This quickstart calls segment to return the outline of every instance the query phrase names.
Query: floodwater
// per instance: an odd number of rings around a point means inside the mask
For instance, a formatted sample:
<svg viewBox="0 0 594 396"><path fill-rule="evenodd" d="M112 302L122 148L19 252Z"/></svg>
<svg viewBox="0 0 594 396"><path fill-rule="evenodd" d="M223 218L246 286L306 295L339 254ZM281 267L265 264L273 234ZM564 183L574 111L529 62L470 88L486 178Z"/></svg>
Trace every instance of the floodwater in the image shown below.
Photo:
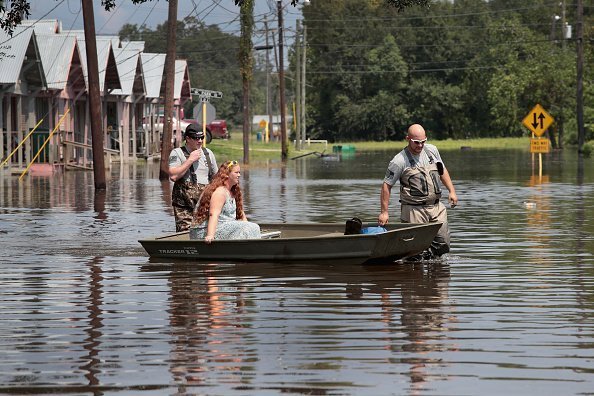
<svg viewBox="0 0 594 396"><path fill-rule="evenodd" d="M158 164L115 166L109 170L107 193L94 195L92 172L72 172L26 177L22 183L5 171L0 176L0 394L133 395L264 395L268 394L367 395L577 395L594 394L594 159L579 160L570 152L544 155L541 175L538 170L538 158L519 151L442 151L456 186L461 205L448 211L453 237L452 253L439 264L360 266L333 264L197 263L150 260L136 240L172 231L174 226L170 205L170 184L158 181ZM341 222L353 216L375 220L379 207L379 188L388 161L399 148L391 152L357 153L340 159L305 157L282 166L277 162L254 164L244 170L242 182L250 217L255 222ZM392 199L392 221L397 221L397 199Z"/></svg>

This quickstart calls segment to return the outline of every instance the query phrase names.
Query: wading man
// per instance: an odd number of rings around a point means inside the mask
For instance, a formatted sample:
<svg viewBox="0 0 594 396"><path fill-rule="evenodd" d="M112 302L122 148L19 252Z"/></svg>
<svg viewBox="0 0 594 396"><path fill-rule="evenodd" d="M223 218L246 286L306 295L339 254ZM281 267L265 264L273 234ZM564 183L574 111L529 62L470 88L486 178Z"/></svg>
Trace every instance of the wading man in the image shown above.
<svg viewBox="0 0 594 396"><path fill-rule="evenodd" d="M175 216L176 232L188 231L191 223L194 209L199 200L201 194L204 189L218 169L215 157L211 150L203 146L205 137L203 131L193 124L189 124L184 133L185 145L172 150L169 157L169 176L174 185L172 191L172 204Z"/></svg>
<svg viewBox="0 0 594 396"><path fill-rule="evenodd" d="M453 183L436 146L427 143L426 132L420 124L413 124L408 129L406 138L408 145L391 160L385 175L381 191L381 212L378 218L378 223L382 226L389 222L389 202L392 188L398 180L400 184L401 222L414 223L443 222L443 224L428 249L418 256L410 259L415 260L436 258L450 251L450 234L448 225L446 208L440 201L442 193L439 181L449 190L448 200L452 208L457 205L458 200Z"/></svg>

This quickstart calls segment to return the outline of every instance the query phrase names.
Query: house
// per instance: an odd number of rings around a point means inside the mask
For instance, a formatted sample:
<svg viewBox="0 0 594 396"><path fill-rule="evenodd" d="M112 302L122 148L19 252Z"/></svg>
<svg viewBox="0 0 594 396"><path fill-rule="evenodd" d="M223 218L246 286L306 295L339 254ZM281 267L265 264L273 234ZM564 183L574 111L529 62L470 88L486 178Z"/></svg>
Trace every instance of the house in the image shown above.
<svg viewBox="0 0 594 396"><path fill-rule="evenodd" d="M36 35L33 29L22 26L17 26L12 37L0 29L0 125L2 133L2 139L0 139L0 149L3 158L8 158L7 162L9 166L16 164L20 169L32 160L32 147L30 139L23 140L37 123L36 98L47 88L46 75L44 71ZM8 157L14 151L14 157Z"/></svg>
<svg viewBox="0 0 594 396"><path fill-rule="evenodd" d="M83 72L83 68L80 51L76 37L59 34L39 34L37 38L40 46L41 61L45 72L47 84L46 89L38 94L36 105L37 118L43 121L34 133L33 140L33 152L36 153L38 149L64 117L60 126L59 133L53 134L49 144L44 149L44 153L38 158L38 162L52 164L59 161L64 153L60 151L62 141L80 141L81 143L90 141L90 132L86 126L87 112L87 85ZM82 150L72 153L74 158L79 157L83 165L87 164L92 156Z"/></svg>
<svg viewBox="0 0 594 396"><path fill-rule="evenodd" d="M60 162L71 166L89 168L92 164L92 144L88 98L89 85L85 34L83 30L63 30L59 20L27 20L16 28L12 37L0 30L0 125L2 133L0 152L10 167L23 168L32 161L52 164ZM103 144L106 153L116 154L121 162L141 156L148 157L160 151L160 136L151 125L145 123L145 116L159 114L163 103L164 90L165 54L144 53L144 41L121 42L117 36L97 36L97 55L99 70L99 85L102 107ZM187 60L175 60L174 115L180 121L180 110L191 97L191 87ZM179 125L174 136L176 145L182 141Z"/></svg>
<svg viewBox="0 0 594 396"><path fill-rule="evenodd" d="M269 126L269 131L271 139L280 139L281 129L281 115L272 115L272 127ZM261 123L265 122L269 122L270 117L267 115L254 115L252 118L252 130L262 130ZM291 116L286 116L285 121L287 125L287 131L292 123L293 117Z"/></svg>
<svg viewBox="0 0 594 396"><path fill-rule="evenodd" d="M121 158L135 158L139 153L144 156L148 156L147 137L142 129L142 117L144 113L144 102L146 94L146 87L143 72L142 64L139 51L115 48L114 51L122 88L110 91L110 96L115 98L119 109L118 114L122 114L119 124L115 125L113 131L118 133L111 133L109 144L113 149L119 149Z"/></svg>

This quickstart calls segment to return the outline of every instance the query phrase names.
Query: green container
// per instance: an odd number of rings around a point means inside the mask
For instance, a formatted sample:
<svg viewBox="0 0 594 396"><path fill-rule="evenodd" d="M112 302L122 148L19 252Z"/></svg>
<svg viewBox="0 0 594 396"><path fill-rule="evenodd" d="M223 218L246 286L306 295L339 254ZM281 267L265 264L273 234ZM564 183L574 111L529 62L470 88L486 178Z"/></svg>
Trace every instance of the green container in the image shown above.
<svg viewBox="0 0 594 396"><path fill-rule="evenodd" d="M332 147L332 151L335 153L343 153L347 152L354 153L356 149L355 150L355 146L351 145L335 145Z"/></svg>

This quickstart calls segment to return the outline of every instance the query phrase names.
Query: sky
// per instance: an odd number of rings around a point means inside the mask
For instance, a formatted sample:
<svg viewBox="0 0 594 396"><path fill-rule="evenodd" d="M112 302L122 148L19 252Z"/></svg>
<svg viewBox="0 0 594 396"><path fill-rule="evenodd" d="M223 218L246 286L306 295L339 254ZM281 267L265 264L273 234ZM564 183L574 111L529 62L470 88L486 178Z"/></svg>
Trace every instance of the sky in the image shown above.
<svg viewBox="0 0 594 396"><path fill-rule="evenodd" d="M166 21L168 14L168 2L164 0L153 0L137 5L133 4L131 0L116 0L116 7L107 13L100 4L100 0L94 0L95 28L98 35L116 35L122 26L127 23L140 25L145 24L152 29ZM204 21L206 25L218 25L221 30L229 33L239 35L239 7L235 5L234 0L178 0L178 20L190 15L198 18ZM31 7L29 19L57 19L61 21L63 29L83 29L82 9L80 0L30 0ZM255 0L254 17L256 22L254 40L254 45L264 45L264 34L258 34L258 29L263 29L263 22L265 15L269 22L269 28L278 27L277 16L277 0ZM301 5L294 7L290 4L290 0L282 0L283 14L286 42L290 43L294 34L296 19L301 18Z"/></svg>

